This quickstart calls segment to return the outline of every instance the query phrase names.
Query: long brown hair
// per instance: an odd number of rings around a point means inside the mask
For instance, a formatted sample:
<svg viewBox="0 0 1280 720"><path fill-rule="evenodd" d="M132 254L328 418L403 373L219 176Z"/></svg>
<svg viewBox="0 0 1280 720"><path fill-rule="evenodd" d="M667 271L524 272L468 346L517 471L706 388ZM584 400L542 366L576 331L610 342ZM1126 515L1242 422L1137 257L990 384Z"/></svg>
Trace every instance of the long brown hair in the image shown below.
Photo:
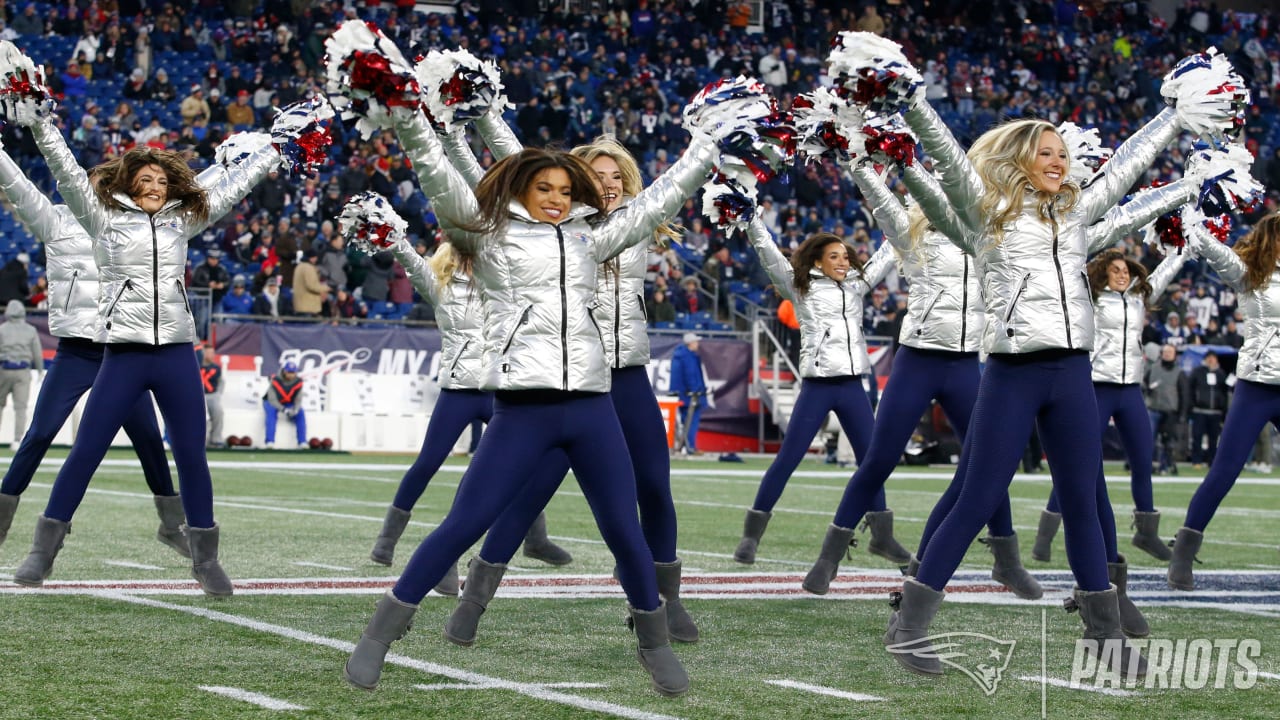
<svg viewBox="0 0 1280 720"><path fill-rule="evenodd" d="M1235 244L1234 250L1246 266L1246 289L1251 291L1261 290L1267 286L1277 266L1277 257L1280 253L1280 213L1273 213L1260 220L1247 235Z"/></svg>
<svg viewBox="0 0 1280 720"><path fill-rule="evenodd" d="M1024 193L1033 188L1030 179L1030 173L1036 158L1041 137L1045 131L1060 135L1055 126L1045 121L1028 119L1008 122L987 131L975 141L968 152L968 156L986 188L981 201L981 210L995 244L1003 242L1004 226L1020 215L1024 205ZM1064 180L1059 192L1052 195L1035 189L1039 215L1042 220L1050 221L1050 210L1056 208L1060 212L1067 212L1073 208L1079 199L1080 189L1073 181ZM1071 159L1068 152L1068 170Z"/></svg>
<svg viewBox="0 0 1280 720"><path fill-rule="evenodd" d="M1131 278L1130 286L1148 302L1151 298L1152 288L1148 280L1148 273L1145 267L1128 257L1120 250L1112 248L1102 252L1089 262L1086 268L1093 301L1097 301L1102 290L1108 286L1108 268L1115 260L1120 260L1125 263ZM1123 292L1128 288L1120 288L1119 291Z"/></svg>
<svg viewBox="0 0 1280 720"><path fill-rule="evenodd" d="M597 186L595 173L586 162L566 152L533 148L526 148L519 153L506 157L491 167L475 189L480 217L477 224L466 229L489 234L500 232L509 220L508 206L528 189L540 172L554 168L564 169L570 178L572 201L593 207L603 213L604 203Z"/></svg>
<svg viewBox="0 0 1280 720"><path fill-rule="evenodd" d="M792 253L793 281L798 296L808 295L811 279L810 274L817 262L821 260L827 246L833 243L839 243L847 249L851 267L862 277L862 264L857 258L855 249L840 236L827 232L818 232L809 237Z"/></svg>
<svg viewBox="0 0 1280 720"><path fill-rule="evenodd" d="M207 193L197 182L196 175L181 154L175 151L139 146L129 150L122 155L96 166L92 171L95 191L102 203L109 207L121 210L130 210L114 196L120 194L131 197L135 194L134 177L140 169L149 165L159 166L165 173L168 184L168 199L181 201L182 212L195 222L202 223L208 220L209 208Z"/></svg>
<svg viewBox="0 0 1280 720"><path fill-rule="evenodd" d="M626 148L612 136L599 136L589 144L574 147L570 153L590 164L600 157L608 157L617 164L622 178L622 193L634 199L644 188L641 173L633 156ZM681 237L682 227L670 221L666 221L659 225L654 232L654 244L663 249L669 248L671 241Z"/></svg>

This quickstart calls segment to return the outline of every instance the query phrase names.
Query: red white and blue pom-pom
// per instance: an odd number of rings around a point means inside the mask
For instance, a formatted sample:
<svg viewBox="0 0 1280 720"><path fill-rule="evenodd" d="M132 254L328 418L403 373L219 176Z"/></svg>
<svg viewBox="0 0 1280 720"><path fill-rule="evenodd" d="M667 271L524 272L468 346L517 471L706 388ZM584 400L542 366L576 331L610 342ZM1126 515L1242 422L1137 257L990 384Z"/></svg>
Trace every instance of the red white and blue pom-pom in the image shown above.
<svg viewBox="0 0 1280 720"><path fill-rule="evenodd" d="M1180 255L1187 242L1183 229L1183 219L1178 213L1171 213L1162 216L1154 222L1154 231L1159 243L1163 247L1175 249Z"/></svg>
<svg viewBox="0 0 1280 720"><path fill-rule="evenodd" d="M0 95L5 101L5 111L11 120L28 125L35 120L49 117L56 107L56 102L46 84L43 70L10 41L0 41Z"/></svg>
<svg viewBox="0 0 1280 720"><path fill-rule="evenodd" d="M714 227L718 227L730 232L736 229L743 229L755 216L757 204L757 188L752 177L747 185L733 178L718 172L703 187L702 211Z"/></svg>
<svg viewBox="0 0 1280 720"><path fill-rule="evenodd" d="M432 119L448 133L494 110L505 110L510 105L503 91L500 71L494 62L481 60L465 50L441 51L432 50L415 64L414 70L423 94L423 103Z"/></svg>
<svg viewBox="0 0 1280 720"><path fill-rule="evenodd" d="M689 102L683 113L686 128L696 137L705 137L714 142L724 158L721 168L740 164L743 171L753 174L758 182L768 182L795 157L795 130L786 114L779 111L776 102L759 81L740 76L731 80L722 79L710 83ZM729 158L735 158L740 163L730 163Z"/></svg>
<svg viewBox="0 0 1280 720"><path fill-rule="evenodd" d="M923 96L923 78L919 70L910 63L900 45L873 33L844 31L839 33L832 41L832 48L828 58L828 73L833 79L840 94L860 106L884 113L903 112Z"/></svg>
<svg viewBox="0 0 1280 720"><path fill-rule="evenodd" d="M1210 234L1220 243L1227 244L1230 238L1232 226L1232 220L1231 216L1227 214L1207 217L1204 222L1205 227L1209 230Z"/></svg>
<svg viewBox="0 0 1280 720"><path fill-rule="evenodd" d="M1165 77L1160 91L1166 101L1175 108L1180 124L1189 131L1214 144L1221 144L1241 136L1245 122L1245 114L1251 100L1251 93L1228 59L1213 47L1206 52L1184 58Z"/></svg>
<svg viewBox="0 0 1280 720"><path fill-rule="evenodd" d="M1232 143L1219 150L1198 150L1192 153L1187 161L1187 180L1200 183L1195 207L1208 216L1217 216L1256 206L1265 196L1265 187L1254 178L1250 172L1254 159L1251 153L1239 143Z"/></svg>
<svg viewBox="0 0 1280 720"><path fill-rule="evenodd" d="M1094 128L1082 128L1074 123L1068 121L1060 124L1057 129L1065 144L1070 162L1069 178L1084 188L1097 172L1113 156L1114 150L1103 146L1098 129Z"/></svg>
<svg viewBox="0 0 1280 720"><path fill-rule="evenodd" d="M879 164L897 164L903 166L910 166L914 163L916 140L899 114L869 116L861 131L865 137L863 145L867 158Z"/></svg>
<svg viewBox="0 0 1280 720"><path fill-rule="evenodd" d="M246 161L252 156L266 147L272 145L272 137L270 133L264 132L246 132L234 133L221 142L215 150L215 162L228 167L234 167Z"/></svg>
<svg viewBox="0 0 1280 720"><path fill-rule="evenodd" d="M418 81L412 66L393 42L383 34L376 24L352 20L343 23L325 42L326 89L332 101L344 120L355 120L357 130L366 138L379 129L391 127L391 109L398 107L417 107L421 101Z"/></svg>
<svg viewBox="0 0 1280 720"><path fill-rule="evenodd" d="M328 150L333 141L332 128L335 112L332 106L322 96L310 100L296 102L279 111L273 121L271 131L272 140L281 156L284 168L290 175L313 174L328 161Z"/></svg>
<svg viewBox="0 0 1280 720"><path fill-rule="evenodd" d="M820 87L810 92L798 95L793 101L791 112L793 123L796 129L797 149L802 156L811 161L824 156L840 161L847 161L860 154L861 129L865 121L863 112L828 88Z"/></svg>
<svg viewBox="0 0 1280 720"><path fill-rule="evenodd" d="M389 201L378 193L367 191L353 196L344 206L338 218L340 231L346 240L359 250L368 254L372 254L393 247L403 239L407 230L407 223L392 207Z"/></svg>

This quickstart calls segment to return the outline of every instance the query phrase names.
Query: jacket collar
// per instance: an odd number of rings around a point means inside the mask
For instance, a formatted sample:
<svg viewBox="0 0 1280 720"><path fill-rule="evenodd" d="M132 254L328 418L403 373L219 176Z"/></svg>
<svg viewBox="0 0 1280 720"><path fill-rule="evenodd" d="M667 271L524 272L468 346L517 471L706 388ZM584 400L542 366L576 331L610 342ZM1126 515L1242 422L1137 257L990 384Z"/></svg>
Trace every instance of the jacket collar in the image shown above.
<svg viewBox="0 0 1280 720"><path fill-rule="evenodd" d="M117 192L113 194L113 198L127 208L141 212L145 212L131 197L126 194ZM169 199L156 214L158 215L169 211L181 205L181 200L175 199Z"/></svg>
<svg viewBox="0 0 1280 720"><path fill-rule="evenodd" d="M509 204L508 211L511 216L529 223L552 224L534 219L524 205L516 199L512 199ZM598 213L597 209L591 206L575 202L571 206L569 214L562 223L571 220L588 217Z"/></svg>

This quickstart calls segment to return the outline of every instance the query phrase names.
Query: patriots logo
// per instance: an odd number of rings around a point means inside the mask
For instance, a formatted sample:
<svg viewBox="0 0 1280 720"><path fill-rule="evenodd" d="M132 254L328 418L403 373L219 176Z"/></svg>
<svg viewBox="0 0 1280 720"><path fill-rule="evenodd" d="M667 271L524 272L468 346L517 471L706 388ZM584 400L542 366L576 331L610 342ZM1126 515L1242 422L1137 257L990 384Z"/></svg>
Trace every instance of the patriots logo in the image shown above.
<svg viewBox="0 0 1280 720"><path fill-rule="evenodd" d="M589 244L590 240L586 233L579 232L574 234L574 238L580 243L586 245L584 244Z"/></svg>
<svg viewBox="0 0 1280 720"><path fill-rule="evenodd" d="M917 656L923 658L935 658L944 664L962 672L977 684L988 697L994 694L1011 659L1017 641L998 639L984 634L969 632L952 632L895 644L887 647L890 652Z"/></svg>

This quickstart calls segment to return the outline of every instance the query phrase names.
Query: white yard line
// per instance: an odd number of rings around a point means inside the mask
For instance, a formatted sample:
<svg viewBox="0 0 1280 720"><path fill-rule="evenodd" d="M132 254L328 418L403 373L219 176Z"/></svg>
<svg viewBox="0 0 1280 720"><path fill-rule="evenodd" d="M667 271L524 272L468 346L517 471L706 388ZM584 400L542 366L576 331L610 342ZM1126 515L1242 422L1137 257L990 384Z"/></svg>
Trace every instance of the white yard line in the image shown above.
<svg viewBox="0 0 1280 720"><path fill-rule="evenodd" d="M1256 673L1258 677L1271 680L1280 680L1280 674L1264 672L1260 671Z"/></svg>
<svg viewBox="0 0 1280 720"><path fill-rule="evenodd" d="M779 680L764 680L767 684L848 700L859 702L866 702L885 701L886 698L877 696L838 690L791 680L781 679Z"/></svg>
<svg viewBox="0 0 1280 720"><path fill-rule="evenodd" d="M354 571L352 567L325 564L305 561L296 561L291 563L292 565L302 567L309 567L319 569L338 571Z"/></svg>
<svg viewBox="0 0 1280 720"><path fill-rule="evenodd" d="M621 705L582 697L550 689L543 685L517 682L416 659L392 652L386 659L386 663L452 679L469 684L477 684L516 693L539 700L633 720L677 720L673 716L663 715ZM202 607L189 607L118 592L102 592L99 597L156 608L186 613L200 617L335 650L345 655L354 651L354 643L327 637L284 626L263 622ZM644 680L644 671L637 666L631 676L637 684Z"/></svg>
<svg viewBox="0 0 1280 720"><path fill-rule="evenodd" d="M1052 686L1067 689L1078 690L1119 697L1128 697L1140 694L1132 691L1111 688L1083 685L1052 677L1029 676L1018 676L1021 680L1038 683L1045 683Z"/></svg>
<svg viewBox="0 0 1280 720"><path fill-rule="evenodd" d="M159 571L165 569L159 566L120 560L105 560L104 565L134 569Z"/></svg>
<svg viewBox="0 0 1280 720"><path fill-rule="evenodd" d="M308 708L270 697L265 695L236 688L217 686L202 686L199 689L236 700L252 704L270 710L307 710Z"/></svg>
<svg viewBox="0 0 1280 720"><path fill-rule="evenodd" d="M439 683L435 684L415 684L413 688L428 691L451 690L481 690L502 689L498 686L483 684L461 683ZM608 684L577 682L556 682L538 684L543 688L566 689L596 689L607 688Z"/></svg>

